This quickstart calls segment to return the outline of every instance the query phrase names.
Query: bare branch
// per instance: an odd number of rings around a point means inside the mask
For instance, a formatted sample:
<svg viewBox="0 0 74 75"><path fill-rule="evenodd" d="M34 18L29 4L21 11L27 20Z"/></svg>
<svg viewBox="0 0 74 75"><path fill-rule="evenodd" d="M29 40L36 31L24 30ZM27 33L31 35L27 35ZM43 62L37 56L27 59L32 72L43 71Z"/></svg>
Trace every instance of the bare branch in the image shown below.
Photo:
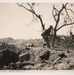
<svg viewBox="0 0 74 75"><path fill-rule="evenodd" d="M73 13L74 16L74 11L70 9L66 9L69 10Z"/></svg>
<svg viewBox="0 0 74 75"><path fill-rule="evenodd" d="M56 25L55 26L54 31L56 31L56 29L59 23L60 19L61 12L66 8L67 2L64 6L64 4L62 4L62 8L59 10L58 14L57 18L58 17L56 21Z"/></svg>
<svg viewBox="0 0 74 75"><path fill-rule="evenodd" d="M33 12L35 12L34 9L34 2L32 5L28 3L27 4Z"/></svg>
<svg viewBox="0 0 74 75"><path fill-rule="evenodd" d="M32 8L30 9L27 8L23 5L21 5L17 3L17 5L24 8L32 13L37 17L38 17L38 16ZM30 6L29 3L28 5ZM32 10L31 11L31 9L32 9Z"/></svg>
<svg viewBox="0 0 74 75"><path fill-rule="evenodd" d="M74 15L74 12L70 9L65 8L66 16L64 19L64 23L65 23L64 25L74 24L72 22L73 19L69 17L71 16L68 14L68 10L72 12ZM70 22L69 24L66 23Z"/></svg>
<svg viewBox="0 0 74 75"><path fill-rule="evenodd" d="M60 30L61 28L65 26L72 25L74 24L74 21L73 23L65 24L64 24L57 29L56 31Z"/></svg>
<svg viewBox="0 0 74 75"><path fill-rule="evenodd" d="M31 12L32 12L32 11L24 6L25 5L19 4L17 3L18 6L22 7Z"/></svg>
<svg viewBox="0 0 74 75"><path fill-rule="evenodd" d="M28 25L28 26L32 24L35 18L33 14L31 15L33 15L33 19L31 21Z"/></svg>
<svg viewBox="0 0 74 75"><path fill-rule="evenodd" d="M23 5L21 3L21 5L17 3L17 5L24 8L33 14L33 18L34 16L34 15L40 20L42 28L43 28L44 31L45 29L45 27L43 21L40 14L39 16L35 11L33 5L34 7L33 3L31 6L28 2L27 5L31 8L29 9Z"/></svg>
<svg viewBox="0 0 74 75"><path fill-rule="evenodd" d="M55 21L57 21L56 16L58 16L58 12L60 12L55 8L54 4L53 7L52 14ZM54 12L55 10L55 14Z"/></svg>

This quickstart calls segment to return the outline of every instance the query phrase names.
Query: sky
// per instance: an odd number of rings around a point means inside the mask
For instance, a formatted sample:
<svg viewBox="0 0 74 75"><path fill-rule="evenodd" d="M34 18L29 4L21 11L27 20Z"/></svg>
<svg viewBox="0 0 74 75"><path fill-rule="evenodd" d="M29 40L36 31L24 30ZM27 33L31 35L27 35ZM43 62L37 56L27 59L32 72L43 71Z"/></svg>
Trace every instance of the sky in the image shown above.
<svg viewBox="0 0 74 75"><path fill-rule="evenodd" d="M31 20L32 22L33 17L31 13L23 8L19 7L16 3L0 3L0 38L4 38L11 37L15 39L29 39L34 38L32 39L41 38L41 31L42 33L41 25L39 21L40 20L36 21L34 20L30 25ZM54 20L52 16L52 5L54 4L50 3L43 3L39 4L39 5L35 7L35 9L37 13L42 15L42 17L43 21L46 26L46 30L50 25L53 25L54 27L55 23ZM63 35L62 34L66 35L68 33L69 27L65 27L63 28L57 33L59 34Z"/></svg>

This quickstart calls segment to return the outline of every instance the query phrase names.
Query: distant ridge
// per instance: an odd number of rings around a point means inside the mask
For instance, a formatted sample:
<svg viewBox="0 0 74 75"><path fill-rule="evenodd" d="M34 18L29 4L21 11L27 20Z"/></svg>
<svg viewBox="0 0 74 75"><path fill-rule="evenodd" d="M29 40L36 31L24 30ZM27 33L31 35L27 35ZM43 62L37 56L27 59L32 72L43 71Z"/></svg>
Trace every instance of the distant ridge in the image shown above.
<svg viewBox="0 0 74 75"><path fill-rule="evenodd" d="M13 38L9 37L7 38L2 38L1 37L0 42L4 42L9 43L15 42L15 40Z"/></svg>

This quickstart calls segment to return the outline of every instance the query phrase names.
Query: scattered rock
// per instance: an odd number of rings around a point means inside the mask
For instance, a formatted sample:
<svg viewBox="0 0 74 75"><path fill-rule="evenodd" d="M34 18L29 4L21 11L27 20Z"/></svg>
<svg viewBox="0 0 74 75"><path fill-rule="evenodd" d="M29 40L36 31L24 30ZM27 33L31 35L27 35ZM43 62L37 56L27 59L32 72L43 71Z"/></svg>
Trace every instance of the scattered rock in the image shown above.
<svg viewBox="0 0 74 75"><path fill-rule="evenodd" d="M29 43L25 46L30 47L37 47L33 44Z"/></svg>
<svg viewBox="0 0 74 75"><path fill-rule="evenodd" d="M3 68L1 69L6 70L7 68L7 66L3 66Z"/></svg>
<svg viewBox="0 0 74 75"><path fill-rule="evenodd" d="M11 67L15 68L14 67L14 63L9 63L8 67L10 68Z"/></svg>
<svg viewBox="0 0 74 75"><path fill-rule="evenodd" d="M62 52L58 54L59 56L63 58L64 57L68 57L65 55L66 54Z"/></svg>
<svg viewBox="0 0 74 75"><path fill-rule="evenodd" d="M69 62L68 66L69 65L70 66L66 69L69 70L74 70L74 62Z"/></svg>
<svg viewBox="0 0 74 75"><path fill-rule="evenodd" d="M50 55L50 51L48 50L44 51L43 50L40 54L40 55L41 60L45 60L43 59L48 60Z"/></svg>
<svg viewBox="0 0 74 75"><path fill-rule="evenodd" d="M67 50L67 53L70 53L70 50Z"/></svg>
<svg viewBox="0 0 74 75"><path fill-rule="evenodd" d="M30 48L26 46L25 49L26 50L30 50Z"/></svg>
<svg viewBox="0 0 74 75"><path fill-rule="evenodd" d="M8 47L8 44L4 42L0 42L0 50L4 49Z"/></svg>
<svg viewBox="0 0 74 75"><path fill-rule="evenodd" d="M42 60L41 63L48 63L50 62L46 60Z"/></svg>
<svg viewBox="0 0 74 75"><path fill-rule="evenodd" d="M69 67L69 65L65 63L61 63L59 64L54 66L54 69L59 70L67 70Z"/></svg>
<svg viewBox="0 0 74 75"><path fill-rule="evenodd" d="M31 44L31 47L37 47L33 44Z"/></svg>
<svg viewBox="0 0 74 75"><path fill-rule="evenodd" d="M43 64L38 64L34 66L34 69L39 70L41 70L43 68L41 67L45 65Z"/></svg>
<svg viewBox="0 0 74 75"><path fill-rule="evenodd" d="M26 70L35 70L35 68L33 66L29 65L25 66L21 69Z"/></svg>
<svg viewBox="0 0 74 75"><path fill-rule="evenodd" d="M31 60L30 59L30 55L31 57L30 53L23 53L19 55L19 60L22 62Z"/></svg>
<svg viewBox="0 0 74 75"><path fill-rule="evenodd" d="M34 66L34 62L28 62L24 61L23 63L22 61L22 66L29 65Z"/></svg>
<svg viewBox="0 0 74 75"><path fill-rule="evenodd" d="M21 63L21 61L20 63L19 61L15 63L14 68L15 69L21 69L22 68Z"/></svg>

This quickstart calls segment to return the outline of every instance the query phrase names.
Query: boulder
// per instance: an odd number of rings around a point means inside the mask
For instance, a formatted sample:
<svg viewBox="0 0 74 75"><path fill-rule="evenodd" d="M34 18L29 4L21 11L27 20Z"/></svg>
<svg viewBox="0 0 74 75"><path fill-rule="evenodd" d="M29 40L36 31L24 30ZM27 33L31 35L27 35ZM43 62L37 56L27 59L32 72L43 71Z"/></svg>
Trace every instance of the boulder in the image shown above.
<svg viewBox="0 0 74 75"><path fill-rule="evenodd" d="M33 44L31 44L31 47L37 47Z"/></svg>
<svg viewBox="0 0 74 75"><path fill-rule="evenodd" d="M7 65L12 62L14 63L18 61L18 54L13 52L6 48L7 49L1 50L0 51L0 66Z"/></svg>
<svg viewBox="0 0 74 75"><path fill-rule="evenodd" d="M12 69L12 71L15 67L14 68L14 63L9 63L8 67L6 68L8 69Z"/></svg>
<svg viewBox="0 0 74 75"><path fill-rule="evenodd" d="M21 63L20 61L19 61L15 63L14 68L15 69L19 70L20 69L22 68Z"/></svg>
<svg viewBox="0 0 74 75"><path fill-rule="evenodd" d="M19 60L22 62L31 60L30 59L30 55L31 57L30 53L23 53L19 55Z"/></svg>
<svg viewBox="0 0 74 75"><path fill-rule="evenodd" d="M50 55L50 51L48 50L43 51L41 52L39 58L40 56L41 60L45 60L43 59L48 60Z"/></svg>
<svg viewBox="0 0 74 75"><path fill-rule="evenodd" d="M0 50L4 49L9 46L8 45L8 44L4 42L0 42Z"/></svg>
<svg viewBox="0 0 74 75"><path fill-rule="evenodd" d="M65 53L62 52L57 55L61 57L64 58L62 57L67 57Z"/></svg>

